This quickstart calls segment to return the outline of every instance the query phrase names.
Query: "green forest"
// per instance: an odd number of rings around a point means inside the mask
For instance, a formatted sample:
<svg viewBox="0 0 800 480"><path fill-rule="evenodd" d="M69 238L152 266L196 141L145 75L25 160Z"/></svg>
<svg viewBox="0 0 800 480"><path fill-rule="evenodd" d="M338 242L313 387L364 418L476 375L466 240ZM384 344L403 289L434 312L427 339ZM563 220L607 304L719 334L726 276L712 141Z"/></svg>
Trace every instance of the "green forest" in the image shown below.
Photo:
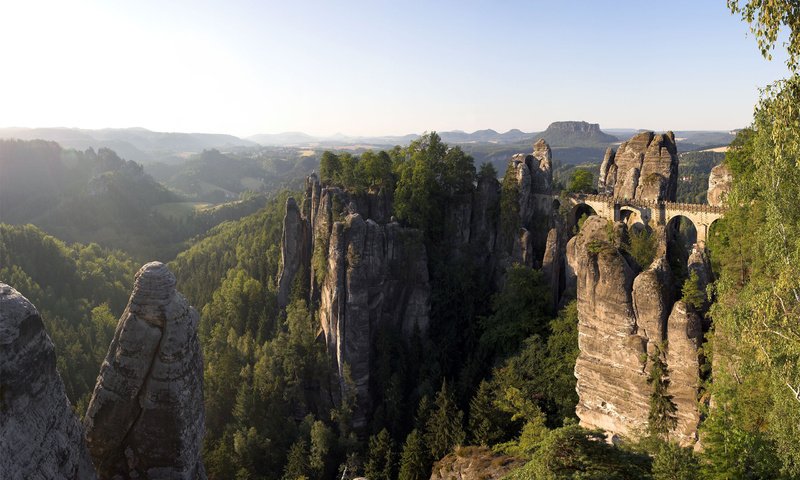
<svg viewBox="0 0 800 480"><path fill-rule="evenodd" d="M169 260L180 290L201 314L199 333L203 351L206 430L202 455L209 479L317 480L363 476L371 480L420 480L430 478L434 462L466 456L490 470L500 461L515 465L503 477L510 480L601 479L800 479L800 207L800 13L794 2L728 0L730 10L749 24L765 57L775 48L781 29L788 29L788 64L793 75L764 88L751 125L739 132L725 155L698 151L681 158L681 174L691 178L679 186L679 201L704 203L708 169L724 161L735 177L725 213L707 242L716 277L707 298L696 288L697 278L686 273L681 294L690 305L712 301L709 316L714 321L701 350L708 368L698 400L702 410L699 448L683 448L670 441L668 431L675 418L669 395L669 374L659 349L651 356L649 422L641 439L607 443L605 433L578 425L574 369L578 352L578 311L574 299L553 312L551 293L541 271L516 264L507 269L502 287L496 290L472 245L452 247L455 226L447 222L447 207L499 172L489 162L478 165L461 147L446 145L434 131L401 148L357 154L327 151L319 158L319 180L352 193L385 191L393 200L392 213L402 225L420 229L426 249L431 288L431 330L407 340L399 330L382 329L372 347L370 378L374 409L365 428L353 429L354 395L328 402L332 364L320 335L319 306L307 304L308 282L297 282L285 310L277 304L281 238L287 197L302 198L305 192L285 189L180 221L153 213L154 206L185 200L109 150L74 152L51 142L0 142L0 152L12 158L42 158L42 165L12 164L40 192L28 203L7 176L0 176L0 201L5 203L0 231L0 278L35 303L56 346L58 369L77 415L83 415L139 265L152 254ZM640 265L648 265L655 255L656 241L646 232L631 232L626 251ZM519 208L513 182L507 174L501 184L499 211L493 213L504 228ZM592 193L593 175L586 169L573 169L557 186L572 193ZM101 181L90 188L83 184L99 172ZM220 152L207 152L199 161L212 161ZM44 179L35 172L56 172Z"/></svg>

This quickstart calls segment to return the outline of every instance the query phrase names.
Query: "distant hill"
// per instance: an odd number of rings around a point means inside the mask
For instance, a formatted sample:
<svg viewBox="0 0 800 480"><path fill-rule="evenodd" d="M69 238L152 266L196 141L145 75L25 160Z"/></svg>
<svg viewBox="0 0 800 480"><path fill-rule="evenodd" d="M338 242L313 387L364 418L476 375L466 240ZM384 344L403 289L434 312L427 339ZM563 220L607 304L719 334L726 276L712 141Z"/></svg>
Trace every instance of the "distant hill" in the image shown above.
<svg viewBox="0 0 800 480"><path fill-rule="evenodd" d="M178 154L199 152L210 148L225 149L256 146L255 142L224 134L190 133L156 132L141 128L109 129L92 130L69 128L2 128L0 132L0 139L43 140L54 141L63 147L81 150L107 148L111 149L123 157L143 164L170 159Z"/></svg>

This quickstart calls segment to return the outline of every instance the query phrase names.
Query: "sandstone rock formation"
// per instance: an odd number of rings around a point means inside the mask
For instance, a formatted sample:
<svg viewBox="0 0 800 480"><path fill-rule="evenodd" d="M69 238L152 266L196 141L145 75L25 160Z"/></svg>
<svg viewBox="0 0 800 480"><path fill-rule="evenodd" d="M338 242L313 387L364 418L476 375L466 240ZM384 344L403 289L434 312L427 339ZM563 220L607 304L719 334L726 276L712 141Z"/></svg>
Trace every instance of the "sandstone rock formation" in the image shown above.
<svg viewBox="0 0 800 480"><path fill-rule="evenodd" d="M526 464L525 460L494 453L491 449L484 447L457 447L454 452L449 454L435 463L432 470L430 480L498 480L504 477L513 470Z"/></svg>
<svg viewBox="0 0 800 480"><path fill-rule="evenodd" d="M297 274L308 259L308 232L307 223L303 221L300 210L294 198L289 197L286 202L286 213L283 220L283 229L281 241L281 268L278 280L277 302L280 307L286 307Z"/></svg>
<svg viewBox="0 0 800 480"><path fill-rule="evenodd" d="M684 445L694 444L700 416L697 402L701 361L699 354L704 329L701 314L678 299L681 290L667 259L666 236L663 227L654 233L660 242L655 260L642 271L620 248L620 233L608 228L608 220L592 215L585 221L579 234L568 242L567 248L568 272L575 272L579 322L578 326L580 352L575 368L579 401L576 412L585 427L603 429L611 434L636 437L646 431L651 389L647 382L650 365L648 358L661 346L671 382L669 392L677 408L678 424L669 436ZM710 276L710 270L704 250L695 244L688 262L688 271L697 271L704 289Z"/></svg>
<svg viewBox="0 0 800 480"><path fill-rule="evenodd" d="M292 277L304 268L311 272L308 304L318 310L322 335L336 372L332 394L337 403L351 386L355 388L356 408L353 417L353 427L364 427L371 410L369 386L372 344L379 329L396 329L409 339L417 332L425 336L429 327L429 286L426 253L421 231L402 227L390 217L391 201L383 192L368 192L358 195L333 187L322 186L313 174L307 181L306 195L301 214L294 200L288 200L282 247L283 258L295 259L282 269L279 285L294 281ZM452 241L455 246L471 241L472 231L480 234L480 242L494 241L489 226L472 218L473 203L486 213L493 207L492 185L487 185L480 200L466 196L449 209L448 218L458 235ZM345 369L353 383L347 385ZM288 301L288 290L282 304Z"/></svg>
<svg viewBox="0 0 800 480"><path fill-rule="evenodd" d="M119 320L115 335L103 364L84 420L88 445L100 478L190 479L205 478L201 452L204 429L203 384L203 360L197 334L199 315L176 290L174 275L161 262L153 262L145 265L137 272L132 293L127 307Z"/></svg>
<svg viewBox="0 0 800 480"><path fill-rule="evenodd" d="M728 195L732 186L733 177L732 173L727 165L723 163L712 168L709 177L708 191L707 196L708 204L714 206L724 206Z"/></svg>
<svg viewBox="0 0 800 480"><path fill-rule="evenodd" d="M57 371L54 345L45 330L39 312L25 297L8 285L0 283L0 477L11 480L90 479L97 477L83 439L84 432L68 401L61 378Z"/></svg>
<svg viewBox="0 0 800 480"><path fill-rule="evenodd" d="M677 420L677 426L671 433L671 437L683 445L691 445L697 441L697 430L700 420L700 414L697 395L700 384L699 378L701 365L701 359L698 353L702 343L703 331L701 318L684 301L679 301L674 304L668 320L668 344L666 360L669 370L670 387L669 391L677 408L676 414Z"/></svg>
<svg viewBox="0 0 800 480"><path fill-rule="evenodd" d="M677 190L677 178L678 158L674 134L670 132L657 135L650 131L637 134L620 145L616 152L610 149L606 153L600 171L598 186L601 193L612 193L614 197L650 201L674 201Z"/></svg>
<svg viewBox="0 0 800 480"><path fill-rule="evenodd" d="M577 296L579 343L580 352L575 368L579 401L576 411L583 425L589 428L599 428L616 434L629 435L647 422L649 389L646 378L647 339L639 334L639 326L635 315L632 295L635 271L608 237L607 220L591 215L584 223L580 233L569 242L567 248L568 263L577 275Z"/></svg>
<svg viewBox="0 0 800 480"><path fill-rule="evenodd" d="M511 239L507 233L497 232L503 237L497 246L500 262L504 268L514 262L531 267L539 268L544 257L549 232L552 227L554 218L552 192L552 153L548 144L541 139L534 144L532 155L516 154L511 158L506 174L514 175L518 195L519 209L518 229Z"/></svg>

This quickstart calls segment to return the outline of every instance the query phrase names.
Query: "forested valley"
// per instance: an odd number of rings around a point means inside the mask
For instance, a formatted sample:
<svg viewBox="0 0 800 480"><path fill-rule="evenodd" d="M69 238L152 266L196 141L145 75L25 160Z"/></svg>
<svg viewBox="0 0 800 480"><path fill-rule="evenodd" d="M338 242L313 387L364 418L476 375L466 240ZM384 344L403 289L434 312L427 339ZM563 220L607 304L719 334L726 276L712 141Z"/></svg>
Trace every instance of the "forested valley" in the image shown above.
<svg viewBox="0 0 800 480"><path fill-rule="evenodd" d="M644 353L640 363L648 385L647 423L634 435L609 438L603 430L583 427L577 414L576 362L581 352L579 301L563 282L554 289L543 262L517 250L522 192L515 168L539 159L532 155L510 158L503 173L489 162L478 165L464 147L446 144L434 131L401 146L378 151L326 151L317 157L275 167L287 175L254 193L240 181L264 174L264 167L208 150L183 169L155 166L171 188L156 182L139 164L121 159L110 149L75 151L44 141L0 141L4 169L0 186L0 278L36 305L56 349L57 366L74 413L83 417L129 296L135 271L152 256L167 261L180 291L201 315L197 333L202 348L205 425L201 459L210 479L320 480L325 479L413 480L449 478L560 479L800 479L800 285L800 74L800 16L792 2L728 1L730 9L750 24L765 56L774 48L779 28L787 28L790 77L764 88L750 126L738 131L726 153L698 151L681 155L677 199L685 203L705 204L709 170L720 163L732 173L732 184L705 246L714 276L704 292L684 260L673 264L678 300L707 324L694 360L701 366L695 402L701 412L696 443L684 446L673 434L677 418L665 342ZM386 323L369 331L368 385L358 385L347 363L331 353L323 324L321 292L331 284L334 248L314 246L292 280L285 300L279 283L287 268L286 229L291 208L311 213L314 188L329 189L332 232L343 237L361 219L356 202L379 198L389 214L380 228L396 228L398 245L423 259L429 290L429 326ZM606 239L588 242L585 254L593 259L616 256L638 275L659 258L688 257L691 246L660 246L657 229L590 220L588 211L568 208L570 195L584 199L603 189L595 165L571 165L557 173L546 200L554 215L528 227L546 235L552 224L574 238L589 224ZM496 242L511 253L495 263L477 242L458 242L464 229L455 207L474 200L486 185L497 185L497 208L487 208L485 222L498 226ZM213 209L170 214L173 206L201 200L221 204ZM359 388L371 391L366 422L356 418L365 411ZM207 185L215 179L230 188L208 191ZM312 162L317 171L300 186ZM0 383L0 415L4 410L4 385Z"/></svg>

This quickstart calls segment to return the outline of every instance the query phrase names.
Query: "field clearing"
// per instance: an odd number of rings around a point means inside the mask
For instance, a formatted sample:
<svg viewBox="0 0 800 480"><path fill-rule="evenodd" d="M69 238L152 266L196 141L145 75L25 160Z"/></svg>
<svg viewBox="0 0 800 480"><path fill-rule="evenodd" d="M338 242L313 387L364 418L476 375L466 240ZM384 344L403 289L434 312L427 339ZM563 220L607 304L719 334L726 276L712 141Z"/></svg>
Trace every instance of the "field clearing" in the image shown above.
<svg viewBox="0 0 800 480"><path fill-rule="evenodd" d="M189 217L192 214L197 211L203 210L212 206L212 204L205 202L171 202L157 205L152 209L158 214L164 217L176 220Z"/></svg>
<svg viewBox="0 0 800 480"><path fill-rule="evenodd" d="M704 152L709 152L724 153L728 151L729 147L730 146L720 146L722 147L718 147L702 150Z"/></svg>

